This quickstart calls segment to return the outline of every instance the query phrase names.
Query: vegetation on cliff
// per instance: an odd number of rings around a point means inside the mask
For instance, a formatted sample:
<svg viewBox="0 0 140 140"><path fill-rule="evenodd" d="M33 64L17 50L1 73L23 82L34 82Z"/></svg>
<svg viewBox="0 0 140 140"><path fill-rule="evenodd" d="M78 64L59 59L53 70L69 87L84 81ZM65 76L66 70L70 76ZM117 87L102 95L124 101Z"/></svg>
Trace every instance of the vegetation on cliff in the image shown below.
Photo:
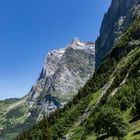
<svg viewBox="0 0 140 140"><path fill-rule="evenodd" d="M80 89L77 95L62 109L56 111L49 116L45 118L40 122L29 129L20 134L15 140L44 140L43 138L44 126L49 123L50 127L45 131L47 135L46 140L58 140L62 139L77 140L85 139L89 140L100 139L108 139L110 136L110 139L115 137L119 139L123 137L126 139L130 139L132 140L140 137L140 107L140 56L140 18L135 18L128 28L120 37L113 46L111 51L107 54L102 63L100 67L93 76L87 83L84 87Z"/></svg>

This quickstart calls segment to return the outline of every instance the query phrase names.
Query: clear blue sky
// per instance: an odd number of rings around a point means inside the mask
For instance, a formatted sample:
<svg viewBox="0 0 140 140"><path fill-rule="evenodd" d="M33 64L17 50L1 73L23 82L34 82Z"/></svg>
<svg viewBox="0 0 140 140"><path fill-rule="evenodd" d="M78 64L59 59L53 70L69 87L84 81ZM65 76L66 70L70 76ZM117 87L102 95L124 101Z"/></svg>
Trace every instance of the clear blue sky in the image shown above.
<svg viewBox="0 0 140 140"><path fill-rule="evenodd" d="M79 37L83 41L95 41L98 35L102 19L105 12L108 8L110 4L111 0L1 0L0 3L0 99L3 99L13 97L20 97L28 93L28 92L37 79L43 65L45 56L46 56L48 51L55 48L59 48L63 47L68 43L75 37Z"/></svg>

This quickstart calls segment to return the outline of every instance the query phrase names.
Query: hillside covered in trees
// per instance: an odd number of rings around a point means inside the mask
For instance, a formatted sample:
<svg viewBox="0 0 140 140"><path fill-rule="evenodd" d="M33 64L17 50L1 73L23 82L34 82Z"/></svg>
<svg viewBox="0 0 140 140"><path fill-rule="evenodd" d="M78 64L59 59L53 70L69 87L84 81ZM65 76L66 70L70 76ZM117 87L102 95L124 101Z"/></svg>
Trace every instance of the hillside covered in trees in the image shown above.
<svg viewBox="0 0 140 140"><path fill-rule="evenodd" d="M105 57L101 65L90 80L86 84L83 88L81 88L76 96L62 109L60 109L49 115L49 117L44 117L44 119L36 124L30 128L21 133L15 140L92 140L96 139L100 140L117 138L115 139L122 139L133 140L140 139L140 20L139 16L135 16L132 21L124 32L119 38L113 46L111 50Z"/></svg>

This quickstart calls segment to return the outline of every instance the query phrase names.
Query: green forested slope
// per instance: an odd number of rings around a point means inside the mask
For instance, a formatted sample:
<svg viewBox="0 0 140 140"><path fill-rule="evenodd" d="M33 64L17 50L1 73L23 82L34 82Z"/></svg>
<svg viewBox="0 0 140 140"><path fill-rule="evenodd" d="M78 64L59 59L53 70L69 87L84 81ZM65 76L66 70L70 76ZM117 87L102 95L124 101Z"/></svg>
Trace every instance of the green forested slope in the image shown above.
<svg viewBox="0 0 140 140"><path fill-rule="evenodd" d="M35 125L29 129L20 134L17 138L17 140L59 140L63 139L68 140L83 140L106 139L113 139L114 136L117 139L123 138L129 140L136 140L140 139L140 18L135 18L128 28L124 33L116 42L112 49L106 56L103 61L100 67L93 76L87 83L78 93L64 108L53 113L49 117L44 118L41 122Z"/></svg>

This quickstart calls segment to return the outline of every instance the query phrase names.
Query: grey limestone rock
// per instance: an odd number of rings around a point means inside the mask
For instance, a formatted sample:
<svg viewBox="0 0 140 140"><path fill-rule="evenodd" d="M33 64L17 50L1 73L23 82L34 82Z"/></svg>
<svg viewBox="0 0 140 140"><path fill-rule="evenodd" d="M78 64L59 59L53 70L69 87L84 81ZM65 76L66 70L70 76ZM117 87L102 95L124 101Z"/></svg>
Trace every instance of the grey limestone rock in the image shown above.
<svg viewBox="0 0 140 140"><path fill-rule="evenodd" d="M92 42L88 42L84 43L82 42L77 38L76 37L73 41L64 48L60 49L56 49L49 52L45 60L45 63L42 69L40 76L33 87L32 88L28 95L27 102L32 109L32 106L40 106L41 110L41 114L48 114L53 111L64 106L67 102L73 98L73 97L78 91L87 81L93 74L95 69L95 44Z"/></svg>

